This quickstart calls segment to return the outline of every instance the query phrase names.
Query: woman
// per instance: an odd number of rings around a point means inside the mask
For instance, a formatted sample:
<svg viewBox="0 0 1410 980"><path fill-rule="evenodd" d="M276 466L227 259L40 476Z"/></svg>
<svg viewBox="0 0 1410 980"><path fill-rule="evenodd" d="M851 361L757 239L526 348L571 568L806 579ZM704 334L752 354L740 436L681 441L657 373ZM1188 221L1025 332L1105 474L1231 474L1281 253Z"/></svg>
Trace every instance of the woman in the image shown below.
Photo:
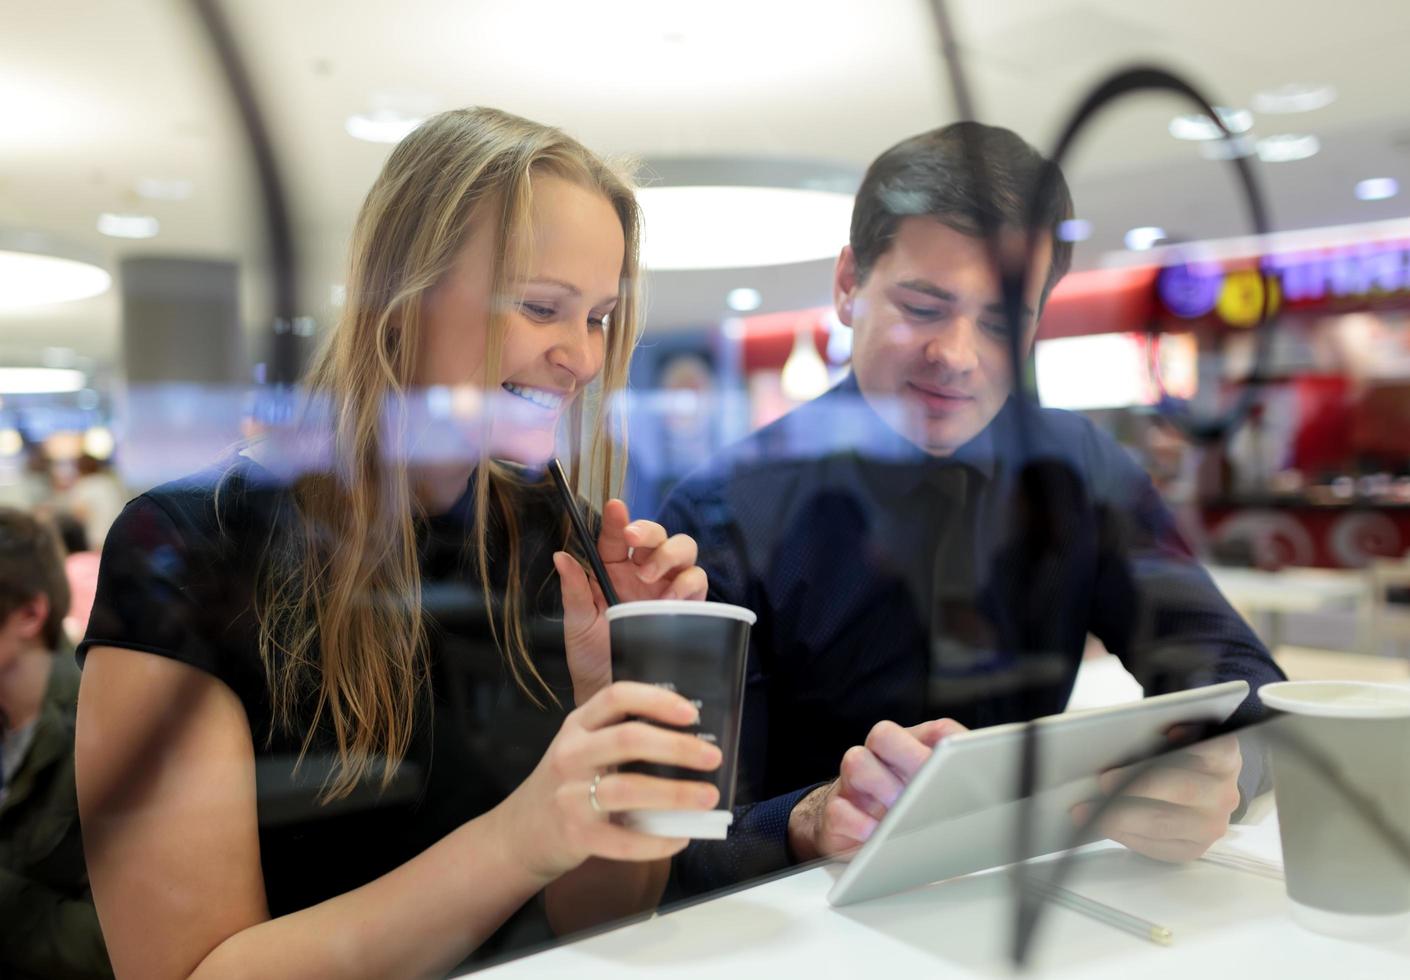
<svg viewBox="0 0 1410 980"><path fill-rule="evenodd" d="M565 553L569 527L545 480L490 455L542 460L561 421L576 465L606 480L618 470L599 410L587 425L581 393L600 373L603 399L622 386L636 325L637 211L629 187L579 144L557 131L493 110L463 110L435 116L395 149L365 202L353 238L346 310L311 374L310 387L329 432L324 465L313 472L266 440L214 473L159 488L132 502L110 532L87 638L76 745L79 798L93 892L118 976L410 976L443 974L473 952L482 957L599 919L649 906L659 898L669 857L686 843L629 832L609 814L639 808L711 808L718 795L710 784L604 773L633 758L713 770L720 753L700 740L630 719L689 724L695 709L677 694L642 685L612 683L602 606L580 565ZM629 518L620 500L604 507L599 548L622 598L704 597L693 541ZM468 384L483 393L478 459L431 459L418 439L416 404L459 402L446 391ZM575 446L585 428L595 434L588 454Z"/></svg>

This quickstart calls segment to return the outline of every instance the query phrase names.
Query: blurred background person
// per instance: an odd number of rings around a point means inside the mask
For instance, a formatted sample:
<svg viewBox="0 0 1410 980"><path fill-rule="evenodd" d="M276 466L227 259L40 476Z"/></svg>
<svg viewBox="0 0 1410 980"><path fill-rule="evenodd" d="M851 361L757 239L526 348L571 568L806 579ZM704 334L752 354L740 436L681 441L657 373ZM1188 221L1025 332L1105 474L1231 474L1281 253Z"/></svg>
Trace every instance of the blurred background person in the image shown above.
<svg viewBox="0 0 1410 980"><path fill-rule="evenodd" d="M10 508L0 508L0 759L0 934L0 975L9 978L76 978L112 976L88 882L77 810L73 756L75 711L80 676L62 625L70 601L59 540L53 530L34 517Z"/></svg>

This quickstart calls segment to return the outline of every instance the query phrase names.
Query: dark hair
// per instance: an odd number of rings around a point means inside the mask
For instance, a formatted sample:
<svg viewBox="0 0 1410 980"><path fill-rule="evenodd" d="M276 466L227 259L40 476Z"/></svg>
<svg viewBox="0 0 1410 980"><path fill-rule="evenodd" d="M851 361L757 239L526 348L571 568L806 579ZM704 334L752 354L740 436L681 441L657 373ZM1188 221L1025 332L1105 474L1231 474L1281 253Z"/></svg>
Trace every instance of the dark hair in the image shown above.
<svg viewBox="0 0 1410 980"><path fill-rule="evenodd" d="M0 621L6 620L15 611L41 594L47 595L50 611L43 630L43 640L49 650L57 650L63 639L63 620L69 611L70 595L59 538L51 526L19 509L0 507Z"/></svg>
<svg viewBox="0 0 1410 980"><path fill-rule="evenodd" d="M900 222L910 216L929 216L964 234L979 237L987 225L1026 229L1036 213L1036 227L1049 229L1053 239L1052 265L1042 293L1042 301L1071 266L1072 244L1057 237L1058 224L1072 216L1072 201L1065 181L1059 169L1013 131L966 120L905 139L880 155L869 167L856 196L849 236L859 279L865 279L875 262L889 249ZM984 180L977 179L970 166L971 153L984 163ZM1039 208L1032 207L1043 179L1049 181Z"/></svg>
<svg viewBox="0 0 1410 980"><path fill-rule="evenodd" d="M75 515L67 511L59 511L53 515L52 519L55 528L58 532L66 554L72 554L91 550L85 526Z"/></svg>

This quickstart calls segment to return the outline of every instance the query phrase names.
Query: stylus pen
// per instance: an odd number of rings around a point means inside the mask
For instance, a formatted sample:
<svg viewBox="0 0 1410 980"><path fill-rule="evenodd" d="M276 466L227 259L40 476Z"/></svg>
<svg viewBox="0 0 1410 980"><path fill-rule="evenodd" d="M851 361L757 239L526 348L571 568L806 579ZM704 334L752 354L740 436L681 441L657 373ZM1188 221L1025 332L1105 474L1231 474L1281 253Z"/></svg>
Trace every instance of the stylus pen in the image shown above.
<svg viewBox="0 0 1410 980"><path fill-rule="evenodd" d="M606 572L597 549L558 459L554 458L549 461L548 469L561 497L564 508L567 512L606 602L610 606L617 605L619 600Z"/></svg>
<svg viewBox="0 0 1410 980"><path fill-rule="evenodd" d="M1214 864L1280 881L1286 879L1282 867L1276 863L1245 855L1211 850L1202 855L1201 860Z"/></svg>
<svg viewBox="0 0 1410 980"><path fill-rule="evenodd" d="M1174 938L1170 929L1058 886L1030 877L1027 882L1037 891L1050 901L1086 915L1098 921L1160 945L1169 946Z"/></svg>

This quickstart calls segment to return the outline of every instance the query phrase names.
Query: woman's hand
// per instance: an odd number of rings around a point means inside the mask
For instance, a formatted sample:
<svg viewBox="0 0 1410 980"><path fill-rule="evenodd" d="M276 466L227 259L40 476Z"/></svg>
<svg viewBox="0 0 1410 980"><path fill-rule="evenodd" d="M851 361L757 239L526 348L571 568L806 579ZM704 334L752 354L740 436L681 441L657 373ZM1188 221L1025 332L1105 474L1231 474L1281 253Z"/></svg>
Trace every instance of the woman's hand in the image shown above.
<svg viewBox="0 0 1410 980"><path fill-rule="evenodd" d="M622 861L653 861L667 858L686 847L687 839L660 837L634 831L611 821L612 815L640 809L709 810L718 802L719 792L712 783L608 771L613 767L638 760L709 772L717 768L723 759L719 749L695 736L652 725L638 717L680 727L694 722L698 712L683 696L652 685L621 681L605 688L568 715L540 763L520 787L497 808L507 843L516 860L547 883L593 856Z"/></svg>
<svg viewBox="0 0 1410 980"><path fill-rule="evenodd" d="M622 500L612 499L604 507L597 550L621 601L656 599L704 600L709 585L705 571L696 565L697 547L693 539L681 533L670 537L661 525L647 520L630 521L628 510ZM571 555L559 551L553 559L561 581L564 614L564 638L569 668L573 678L575 703L581 705L612 682L608 623L603 614L608 606L598 586Z"/></svg>

